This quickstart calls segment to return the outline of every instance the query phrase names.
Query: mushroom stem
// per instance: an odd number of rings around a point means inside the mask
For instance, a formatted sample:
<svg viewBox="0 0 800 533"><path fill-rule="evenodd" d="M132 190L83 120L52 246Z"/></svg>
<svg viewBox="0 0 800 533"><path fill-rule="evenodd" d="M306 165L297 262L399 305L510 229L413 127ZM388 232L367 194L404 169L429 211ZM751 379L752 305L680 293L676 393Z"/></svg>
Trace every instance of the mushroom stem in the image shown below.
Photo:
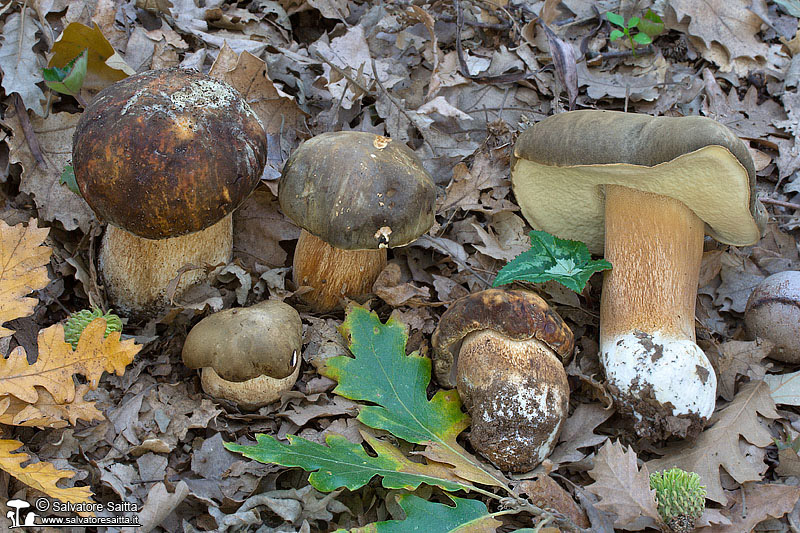
<svg viewBox="0 0 800 533"><path fill-rule="evenodd" d="M317 312L329 312L339 307L344 297L356 300L362 299L372 291L372 286L387 262L387 249L347 250L338 249L302 229L295 251L293 263L293 278L296 285L303 286L320 287L302 295L303 299Z"/></svg>
<svg viewBox="0 0 800 533"><path fill-rule="evenodd" d="M613 264L613 270L605 275L601 303L600 353L609 384L621 408L638 418L637 432L644 437L675 433L693 433L701 428L704 421L713 412L716 396L716 381L713 370L703 352L695 343L694 319L696 294L703 249L704 223L682 202L668 197L614 185L607 185L605 207L605 257ZM670 416L689 419L678 432L666 419Z"/></svg>
<svg viewBox="0 0 800 533"><path fill-rule="evenodd" d="M143 238L112 225L107 226L101 246L98 263L110 299L122 313L131 314L166 307L169 303L167 292L168 285L178 274L179 269L189 263L199 267L182 274L174 296L179 297L191 286L205 278L207 274L205 266L229 262L232 256L233 220L231 213L215 224L203 230L178 237L155 240Z"/></svg>

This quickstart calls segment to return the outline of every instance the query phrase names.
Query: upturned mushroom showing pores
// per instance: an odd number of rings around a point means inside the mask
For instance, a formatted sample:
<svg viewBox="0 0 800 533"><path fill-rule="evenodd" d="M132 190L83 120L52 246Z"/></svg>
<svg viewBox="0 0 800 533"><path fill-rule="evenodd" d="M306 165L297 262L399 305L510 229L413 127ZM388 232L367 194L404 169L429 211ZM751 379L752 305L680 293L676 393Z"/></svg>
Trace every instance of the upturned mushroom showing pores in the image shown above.
<svg viewBox="0 0 800 533"><path fill-rule="evenodd" d="M671 118L592 110L564 113L544 119L524 132L517 141L512 164L512 185L523 214L533 227L561 237L585 242L594 254L604 253L614 269L605 275L601 303L600 330L600 355L608 383L620 410L633 416L638 435L655 438L697 434L715 409L716 375L703 351L695 344L694 309L705 233L723 243L741 246L756 243L765 227L766 213L754 193L755 169L747 148L729 129L709 119L698 117Z"/></svg>
<svg viewBox="0 0 800 533"><path fill-rule="evenodd" d="M279 186L279 199L282 211L303 229L296 248L293 263L293 276L296 284L313 287L312 291L303 295L304 300L317 312L326 312L338 308L345 298L360 300L370 292L374 283L387 261L387 248L406 245L427 231L433 224L436 194L433 180L411 150L401 143L370 133L346 131L326 133L305 141L286 161Z"/></svg>
<svg viewBox="0 0 800 533"><path fill-rule="evenodd" d="M571 357L574 345L572 332L563 321L541 298L527 291L489 289L463 298L455 302L442 316L432 338L434 372L441 386L456 388L472 419L470 441L475 449L503 470L519 472L531 470L552 452L568 412L569 387L562 361Z"/></svg>
<svg viewBox="0 0 800 533"><path fill-rule="evenodd" d="M167 287L184 265L191 264L198 267L183 274L176 290L177 295L205 276L205 266L229 262L232 252L232 211L242 203L257 185L266 162L266 135L259 119L238 92L227 84L193 71L173 68L139 73L101 91L81 117L74 135L73 164L77 183L83 197L101 220L109 223L99 254L99 265L110 299L122 312L146 314L167 306Z"/></svg>
<svg viewBox="0 0 800 533"><path fill-rule="evenodd" d="M203 390L211 396L230 400L244 409L254 409L268 404L280 398L281 393L292 388L299 374L302 343L302 324L299 314L290 306L282 302L268 300L250 307L229 309L210 315L194 326L187 337L181 354L185 365L191 368L202 369L201 379Z"/></svg>

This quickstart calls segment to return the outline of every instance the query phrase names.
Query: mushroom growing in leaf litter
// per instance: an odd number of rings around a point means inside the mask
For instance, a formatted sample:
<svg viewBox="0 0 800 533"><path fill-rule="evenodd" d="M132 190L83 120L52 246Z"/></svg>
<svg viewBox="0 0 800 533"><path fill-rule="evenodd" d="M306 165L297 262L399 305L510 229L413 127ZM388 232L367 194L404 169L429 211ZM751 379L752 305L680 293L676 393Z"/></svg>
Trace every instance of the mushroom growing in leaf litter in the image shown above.
<svg viewBox="0 0 800 533"><path fill-rule="evenodd" d="M754 336L769 340L775 344L775 349L770 353L770 357L788 363L800 363L800 271L785 271L768 276L756 286L748 300L745 312L745 323L748 331Z"/></svg>
<svg viewBox="0 0 800 533"><path fill-rule="evenodd" d="M747 148L728 128L704 117L655 117L611 111L582 110L552 116L527 129L516 142L512 164L512 186L523 214L535 229L543 229L559 237L583 241L595 255L603 252L614 268L605 274L601 303L600 330L600 356L609 386L621 412L634 416L636 433L645 437L687 436L698 433L714 410L716 397L716 375L704 353L695 343L694 310L705 232L724 244L743 246L757 242L765 226L766 213L754 194L755 169Z"/></svg>
<svg viewBox="0 0 800 533"><path fill-rule="evenodd" d="M273 402L280 398L281 393L292 388L299 374L302 344L302 322L296 310L283 302L267 300L250 307L229 309L207 316L193 327L185 341L182 352L184 365L201 370L202 389L212 397L230 400L244 409L255 409Z"/></svg>
<svg viewBox="0 0 800 533"><path fill-rule="evenodd" d="M571 357L574 346L573 334L558 314L534 293L515 290L489 289L459 299L443 314L432 338L434 372L441 386L456 388L472 419L470 441L475 449L503 470L519 472L531 470L552 452L568 413L569 387L563 361Z"/></svg>
<svg viewBox="0 0 800 533"><path fill-rule="evenodd" d="M294 151L285 164L279 186L279 200L282 211L303 229L296 247L293 264L293 276L296 284L314 287L302 296L316 312L326 312L338 308L345 297L360 301L370 292L375 281L387 262L387 248L406 245L415 240L430 228L434 219L436 191L432 178L409 148L388 138L369 133L346 131L321 134L306 141Z"/></svg>
<svg viewBox="0 0 800 533"><path fill-rule="evenodd" d="M99 267L111 300L124 312L148 314L168 305L167 287L185 264L194 265L196 269L183 273L177 286L176 295L205 277L205 266L228 262L232 255L232 212L248 197L257 185L266 162L267 140L261 122L238 92L229 85L194 71L171 68L144 72L115 83L99 93L80 118L73 140L73 166L80 193L99 218L108 223L99 255Z"/></svg>

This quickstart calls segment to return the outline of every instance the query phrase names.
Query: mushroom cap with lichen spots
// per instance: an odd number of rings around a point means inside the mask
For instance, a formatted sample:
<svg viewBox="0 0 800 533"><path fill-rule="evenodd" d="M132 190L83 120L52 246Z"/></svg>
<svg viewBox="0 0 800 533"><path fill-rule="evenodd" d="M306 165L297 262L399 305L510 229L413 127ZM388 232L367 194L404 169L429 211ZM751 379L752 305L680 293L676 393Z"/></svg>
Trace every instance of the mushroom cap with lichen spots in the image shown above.
<svg viewBox="0 0 800 533"><path fill-rule="evenodd" d="M533 227L547 231L559 237L583 241L595 255L603 252L604 240L604 185L613 184L672 197L682 202L706 223L706 232L721 243L743 246L755 243L765 229L766 213L755 193L755 168L746 145L729 129L716 121L703 117L658 117L613 111L582 110L557 114L540 121L521 134L516 143L512 163L512 187L523 214Z"/></svg>
<svg viewBox="0 0 800 533"><path fill-rule="evenodd" d="M302 323L299 315L295 309L281 301L267 300L250 307L229 309L207 316L194 326L187 337L182 350L182 358L185 365L191 368L213 368L222 379L233 382L242 382L262 376L278 379L282 379L294 373L299 363L302 344Z"/></svg>
<svg viewBox="0 0 800 533"><path fill-rule="evenodd" d="M294 151L285 164L279 187L279 200L282 211L302 228L336 248L350 250L402 246L415 240L429 229L434 222L436 190L432 179L413 152L403 144L375 134L363 132L344 131L324 133L306 141Z"/></svg>
<svg viewBox="0 0 800 533"><path fill-rule="evenodd" d="M434 371L438 381L443 386L451 388L455 386L455 371L461 343L468 334L479 331L490 330L515 341L535 339L544 343L566 363L571 356L574 348L574 338L570 329L559 315L549 307L544 300L532 292L506 289L488 289L457 300L442 316L435 332L432 337Z"/></svg>
<svg viewBox="0 0 800 533"><path fill-rule="evenodd" d="M217 222L240 205L257 185L266 163L267 139L261 122L240 94L228 84L191 70L171 68L143 72L111 85L99 93L82 115L73 137L73 165L77 183L82 195L99 218L143 238L158 239L183 235L202 230Z"/></svg>

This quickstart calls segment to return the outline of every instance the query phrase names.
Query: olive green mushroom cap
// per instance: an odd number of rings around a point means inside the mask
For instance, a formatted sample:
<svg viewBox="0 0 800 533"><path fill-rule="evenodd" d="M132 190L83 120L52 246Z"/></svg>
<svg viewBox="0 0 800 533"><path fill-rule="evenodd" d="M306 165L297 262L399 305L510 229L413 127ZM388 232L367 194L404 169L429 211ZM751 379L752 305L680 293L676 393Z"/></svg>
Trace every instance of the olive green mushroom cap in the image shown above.
<svg viewBox="0 0 800 533"><path fill-rule="evenodd" d="M455 387L455 369L462 342L469 333L490 330L513 341L523 341L535 339L545 344L565 362L571 357L574 347L574 337L572 332L560 316L541 298L532 292L506 289L489 289L460 298L443 314L432 338L434 372L440 384L447 387Z"/></svg>
<svg viewBox="0 0 800 533"><path fill-rule="evenodd" d="M283 302L268 300L250 307L229 309L215 313L206 317L193 327L186 339L181 353L185 365L191 368L212 368L225 381L242 382L263 376L278 379L282 379L294 373L299 363L302 345L302 322L296 310Z"/></svg>
<svg viewBox="0 0 800 533"><path fill-rule="evenodd" d="M730 129L706 117L658 117L613 111L581 110L553 115L536 124L521 134L515 146L511 172L514 193L524 215L531 225L560 237L583 241L592 253L602 253L604 242L604 185L613 184L674 198L685 204L706 224L706 232L721 243L741 246L754 244L764 231L767 215L755 192L755 168L747 147Z"/></svg>
<svg viewBox="0 0 800 533"><path fill-rule="evenodd" d="M411 150L403 144L382 136L364 132L345 131L325 133L309 139L296 149L285 164L279 186L279 200L282 211L304 229L336 248L347 250L371 249L400 246L410 243L428 230L434 222L436 190L431 177Z"/></svg>

